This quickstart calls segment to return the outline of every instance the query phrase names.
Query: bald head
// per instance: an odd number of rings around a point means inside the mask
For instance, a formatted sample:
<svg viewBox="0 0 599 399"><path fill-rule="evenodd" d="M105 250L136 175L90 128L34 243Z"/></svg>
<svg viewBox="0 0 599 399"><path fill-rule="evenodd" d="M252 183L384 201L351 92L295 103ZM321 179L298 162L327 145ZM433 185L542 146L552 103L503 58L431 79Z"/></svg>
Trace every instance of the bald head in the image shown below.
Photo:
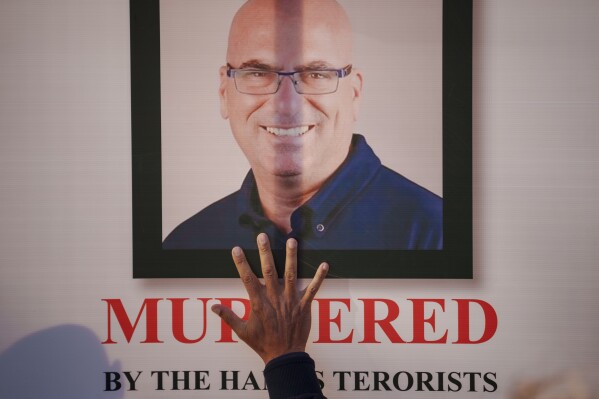
<svg viewBox="0 0 599 399"><path fill-rule="evenodd" d="M243 69L257 72L246 76L260 80L260 71L277 72L306 72L301 81L281 77L274 92L263 94L248 94L237 87L236 75L229 75L227 66L220 67L220 90L221 116L229 120L234 137L249 161L256 179L261 198L275 187L285 187L284 192L296 201L300 198L304 201L318 189L340 165L348 154L361 95L362 77L360 70L352 67L352 38L349 20L341 6L335 0L249 0L239 9L231 25L226 61L235 70ZM320 94L302 92L300 83L316 85L317 80L319 85L333 84L332 91ZM338 71L336 75L321 73Z"/></svg>
<svg viewBox="0 0 599 399"><path fill-rule="evenodd" d="M244 49L255 49L261 47L266 51L277 54L277 62L281 63L284 58L288 59L295 54L303 59L312 58L317 62L325 56L317 53L318 47L322 47L323 42L328 42L333 52L329 57L337 60L344 65L350 64L352 60L352 34L349 19L344 9L334 0L248 0L237 12L232 22L229 34L227 61L236 67L240 66L236 61L244 62Z"/></svg>

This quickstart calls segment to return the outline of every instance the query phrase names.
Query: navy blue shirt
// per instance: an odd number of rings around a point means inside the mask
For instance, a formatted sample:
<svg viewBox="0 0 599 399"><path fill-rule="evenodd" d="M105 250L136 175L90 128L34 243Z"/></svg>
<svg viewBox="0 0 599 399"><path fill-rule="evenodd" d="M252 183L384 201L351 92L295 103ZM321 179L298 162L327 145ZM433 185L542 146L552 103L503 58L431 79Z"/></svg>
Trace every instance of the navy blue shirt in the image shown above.
<svg viewBox="0 0 599 399"><path fill-rule="evenodd" d="M322 393L315 369L315 363L307 353L303 352L292 352L280 356L268 362L264 370L264 375L270 399L327 399Z"/></svg>
<svg viewBox="0 0 599 399"><path fill-rule="evenodd" d="M354 135L350 152L346 160L311 199L294 211L291 217L292 232L286 234L278 229L262 212L255 179L251 170L238 191L214 203L182 223L164 240L163 249L228 249L237 246L247 249L255 249L257 233L264 232L270 237L272 248L283 248L287 239L294 236L305 249L443 249L443 202L441 198L381 164L379 160L362 135Z"/></svg>

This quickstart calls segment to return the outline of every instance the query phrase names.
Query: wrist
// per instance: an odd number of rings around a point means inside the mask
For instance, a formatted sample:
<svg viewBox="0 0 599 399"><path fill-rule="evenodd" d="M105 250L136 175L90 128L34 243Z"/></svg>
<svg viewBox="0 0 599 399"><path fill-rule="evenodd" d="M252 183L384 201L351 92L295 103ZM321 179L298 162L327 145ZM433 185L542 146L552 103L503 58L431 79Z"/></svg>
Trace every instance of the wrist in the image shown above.
<svg viewBox="0 0 599 399"><path fill-rule="evenodd" d="M263 354L261 357L265 364L266 365L267 364L274 359L293 353L305 353L305 345L303 346L298 346L289 348L285 350L279 351L275 351Z"/></svg>

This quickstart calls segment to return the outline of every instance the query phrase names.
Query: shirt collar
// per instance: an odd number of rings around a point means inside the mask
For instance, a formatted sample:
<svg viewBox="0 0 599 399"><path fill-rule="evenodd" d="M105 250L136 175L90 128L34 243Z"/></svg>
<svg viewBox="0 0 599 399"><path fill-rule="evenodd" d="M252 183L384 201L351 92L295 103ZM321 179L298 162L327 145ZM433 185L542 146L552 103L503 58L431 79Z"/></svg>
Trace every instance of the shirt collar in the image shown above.
<svg viewBox="0 0 599 399"><path fill-rule="evenodd" d="M338 169L327 181L312 198L294 212L291 217L291 223L294 231L298 229L302 230L299 234L308 234L308 229L318 236L326 234L327 227L334 222L336 217L349 202L363 190L375 175L381 166L381 162L367 143L363 136L354 133L352 140L351 148L347 158ZM240 191L238 209L241 211L239 221L241 225L250 225L254 228L260 230L271 223L264 215L259 201L255 179L251 170L250 170L243 182Z"/></svg>

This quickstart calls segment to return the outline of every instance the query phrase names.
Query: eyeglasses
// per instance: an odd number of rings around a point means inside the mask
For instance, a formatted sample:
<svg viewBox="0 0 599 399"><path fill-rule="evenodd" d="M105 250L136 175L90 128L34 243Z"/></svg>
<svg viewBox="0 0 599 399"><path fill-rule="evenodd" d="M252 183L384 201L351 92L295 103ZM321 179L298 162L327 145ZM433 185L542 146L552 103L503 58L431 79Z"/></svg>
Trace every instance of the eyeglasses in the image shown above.
<svg viewBox="0 0 599 399"><path fill-rule="evenodd" d="M294 72L282 72L258 69L236 69L227 63L227 76L234 78L236 88L240 93L256 95L273 94L277 92L284 77L289 77L293 83L294 88L298 94L304 94L313 95L334 93L338 87L339 79L345 77L351 73L352 68L351 64L341 69L310 69Z"/></svg>

